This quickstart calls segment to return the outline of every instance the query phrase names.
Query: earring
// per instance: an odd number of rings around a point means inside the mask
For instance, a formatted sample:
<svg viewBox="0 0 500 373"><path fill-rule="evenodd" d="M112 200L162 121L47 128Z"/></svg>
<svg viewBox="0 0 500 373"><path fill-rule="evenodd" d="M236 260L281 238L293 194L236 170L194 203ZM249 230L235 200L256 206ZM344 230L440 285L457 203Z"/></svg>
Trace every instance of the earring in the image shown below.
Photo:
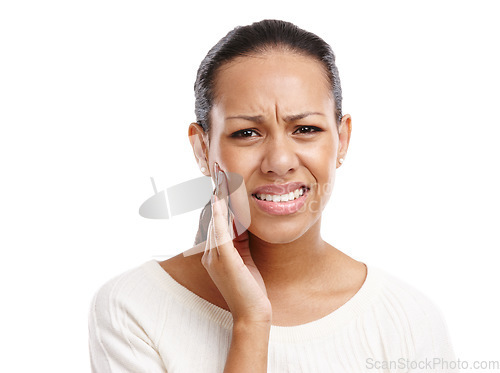
<svg viewBox="0 0 500 373"><path fill-rule="evenodd" d="M200 169L202 173L203 171L203 174L206 170L206 168L202 166Z"/></svg>
<svg viewBox="0 0 500 373"><path fill-rule="evenodd" d="M340 164L342 164L344 160L343 158L340 158L339 161Z"/></svg>

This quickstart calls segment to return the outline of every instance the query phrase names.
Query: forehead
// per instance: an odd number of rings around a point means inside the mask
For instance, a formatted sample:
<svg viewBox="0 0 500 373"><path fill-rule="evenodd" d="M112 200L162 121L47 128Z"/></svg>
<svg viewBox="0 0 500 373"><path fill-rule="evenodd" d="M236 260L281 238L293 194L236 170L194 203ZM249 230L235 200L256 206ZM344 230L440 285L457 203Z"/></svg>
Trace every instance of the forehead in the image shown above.
<svg viewBox="0 0 500 373"><path fill-rule="evenodd" d="M334 103L329 80L325 68L322 63L311 57L285 51L273 51L261 54L239 57L221 66L218 70L215 78L214 101L214 109L218 112L222 111L231 114L265 114L269 109L273 112L277 109L286 114L309 111L322 111L329 114L334 115Z"/></svg>

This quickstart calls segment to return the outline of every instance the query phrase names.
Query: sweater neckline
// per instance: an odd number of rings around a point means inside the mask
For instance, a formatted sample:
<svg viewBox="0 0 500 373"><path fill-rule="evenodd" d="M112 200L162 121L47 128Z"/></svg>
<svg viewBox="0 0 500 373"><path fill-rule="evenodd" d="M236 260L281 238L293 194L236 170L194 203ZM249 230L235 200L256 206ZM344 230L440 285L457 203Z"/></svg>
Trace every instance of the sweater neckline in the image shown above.
<svg viewBox="0 0 500 373"><path fill-rule="evenodd" d="M330 335L361 315L367 308L371 307L381 288L381 281L383 277L380 268L369 266L364 263L367 269L365 280L360 289L344 304L325 316L304 324L288 326L271 325L270 336L270 342L296 342L313 339L318 339ZM228 330L232 330L233 320L231 312L216 305L201 297L176 281L170 274L163 269L157 260L153 259L143 265L144 269L154 277L167 290L175 295L178 300L191 309L195 310Z"/></svg>

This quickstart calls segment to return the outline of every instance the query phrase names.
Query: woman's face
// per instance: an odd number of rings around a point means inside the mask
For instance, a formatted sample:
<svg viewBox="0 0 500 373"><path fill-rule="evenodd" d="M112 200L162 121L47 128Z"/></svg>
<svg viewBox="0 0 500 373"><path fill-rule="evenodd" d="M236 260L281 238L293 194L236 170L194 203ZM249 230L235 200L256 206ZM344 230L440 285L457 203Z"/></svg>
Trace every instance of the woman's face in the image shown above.
<svg viewBox="0 0 500 373"><path fill-rule="evenodd" d="M288 52L273 51L265 54L238 58L222 66L218 71L216 78L214 105L210 114L212 126L208 146L208 155L210 171L213 176L213 164L216 160L223 170L241 175L245 183L251 220L248 230L254 235L267 242L274 243L285 243L295 241L318 222L323 209L330 197L334 182L340 148L345 154L350 134L350 116L344 116L341 131L341 142L335 119L335 105L330 90L330 84L321 63L312 58ZM272 187L257 196L259 188L267 185ZM286 195L285 201L275 202L277 195ZM302 185L307 191L300 191Z"/></svg>

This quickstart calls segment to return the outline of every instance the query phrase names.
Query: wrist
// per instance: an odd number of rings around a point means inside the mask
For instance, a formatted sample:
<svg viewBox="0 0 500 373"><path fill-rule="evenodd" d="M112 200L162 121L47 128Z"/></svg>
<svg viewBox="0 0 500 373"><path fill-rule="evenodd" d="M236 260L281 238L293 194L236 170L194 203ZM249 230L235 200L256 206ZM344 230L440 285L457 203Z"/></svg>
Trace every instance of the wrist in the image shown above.
<svg viewBox="0 0 500 373"><path fill-rule="evenodd" d="M252 330L269 330L271 327L271 319L267 320L267 319L260 320L238 319L234 321L233 326L233 330L241 330L245 331Z"/></svg>

